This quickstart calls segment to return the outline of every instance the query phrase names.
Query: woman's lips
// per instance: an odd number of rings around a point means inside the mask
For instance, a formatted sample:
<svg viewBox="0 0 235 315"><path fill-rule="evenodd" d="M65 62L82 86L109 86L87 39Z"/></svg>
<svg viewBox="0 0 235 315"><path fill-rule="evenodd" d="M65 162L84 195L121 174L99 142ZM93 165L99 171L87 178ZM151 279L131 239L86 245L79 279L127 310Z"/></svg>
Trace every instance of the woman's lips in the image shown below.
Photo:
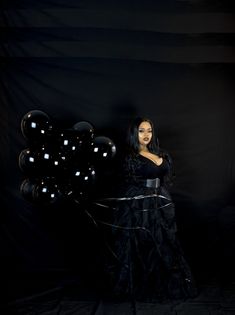
<svg viewBox="0 0 235 315"><path fill-rule="evenodd" d="M149 138L145 138L142 140L146 141L149 141Z"/></svg>

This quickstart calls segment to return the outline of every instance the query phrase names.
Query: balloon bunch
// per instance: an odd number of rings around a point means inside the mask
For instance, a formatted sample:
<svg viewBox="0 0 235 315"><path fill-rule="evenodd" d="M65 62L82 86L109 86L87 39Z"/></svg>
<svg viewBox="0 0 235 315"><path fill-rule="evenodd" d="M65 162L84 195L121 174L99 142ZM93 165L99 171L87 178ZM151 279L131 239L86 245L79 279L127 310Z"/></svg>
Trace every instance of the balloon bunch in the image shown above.
<svg viewBox="0 0 235 315"><path fill-rule="evenodd" d="M103 136L95 136L94 131L94 127L88 121L80 121L76 123L69 129L64 129L56 128L48 114L39 110L32 110L24 115L21 121L21 130L23 135L27 141L28 147L21 151L19 158L19 166L26 176L20 187L21 194L28 200L42 204L53 204L62 198L74 198L76 201L81 202L90 198L97 181L97 168L104 162L112 159L116 153L116 146L110 138Z"/></svg>

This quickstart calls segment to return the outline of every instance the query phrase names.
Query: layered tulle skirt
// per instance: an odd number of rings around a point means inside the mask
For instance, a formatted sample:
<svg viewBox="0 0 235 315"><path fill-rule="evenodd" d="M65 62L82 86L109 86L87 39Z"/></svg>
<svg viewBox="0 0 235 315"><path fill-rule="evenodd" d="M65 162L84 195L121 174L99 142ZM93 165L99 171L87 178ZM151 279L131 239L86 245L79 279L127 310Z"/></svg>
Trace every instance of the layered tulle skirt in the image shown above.
<svg viewBox="0 0 235 315"><path fill-rule="evenodd" d="M108 209L109 213L109 217L100 221L106 236L106 243L109 253L106 258L105 263L105 268L108 290L113 296L124 298L130 297L141 300L183 299L195 296L197 292L191 271L185 257L177 236L177 231L174 205L168 192L164 187L152 188L131 185L119 197L105 198L99 202L99 206Z"/></svg>

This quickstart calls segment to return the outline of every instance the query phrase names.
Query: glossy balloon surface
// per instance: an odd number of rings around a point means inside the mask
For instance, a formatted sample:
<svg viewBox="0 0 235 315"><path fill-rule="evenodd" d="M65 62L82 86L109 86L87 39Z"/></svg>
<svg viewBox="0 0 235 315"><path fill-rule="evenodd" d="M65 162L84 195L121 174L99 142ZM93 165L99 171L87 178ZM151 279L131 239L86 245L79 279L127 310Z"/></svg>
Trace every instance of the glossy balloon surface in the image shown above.
<svg viewBox="0 0 235 315"><path fill-rule="evenodd" d="M40 141L44 139L45 139L45 137L49 136L52 130L52 126L50 118L45 112L38 110L33 110L24 115L24 116L21 121L21 130L24 137L30 141Z"/></svg>
<svg viewBox="0 0 235 315"><path fill-rule="evenodd" d="M103 136L98 136L96 137L95 137L91 144L91 151L92 157L95 162L102 161L110 160L111 159L115 156L116 152L116 147L114 143L110 138Z"/></svg>
<svg viewBox="0 0 235 315"><path fill-rule="evenodd" d="M85 121L80 121L73 125L73 129L76 130L76 133L81 142L86 142L91 140L94 136L94 128L89 122Z"/></svg>

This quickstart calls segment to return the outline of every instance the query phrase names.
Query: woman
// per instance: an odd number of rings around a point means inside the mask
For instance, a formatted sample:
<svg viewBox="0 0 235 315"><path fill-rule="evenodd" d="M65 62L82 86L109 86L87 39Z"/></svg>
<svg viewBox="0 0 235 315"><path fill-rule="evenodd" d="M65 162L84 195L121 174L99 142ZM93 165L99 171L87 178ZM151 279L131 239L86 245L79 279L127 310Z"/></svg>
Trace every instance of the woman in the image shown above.
<svg viewBox="0 0 235 315"><path fill-rule="evenodd" d="M171 162L168 154L162 152L156 144L153 123L148 118L136 118L130 126L128 136L128 152L125 159L124 168L125 183L121 187L120 197L108 199L113 210L113 221L110 225L112 232L112 241L109 245L113 263L109 262L107 269L110 282L110 288L116 296L123 297L131 296L138 300L151 300L180 299L195 296L196 292L190 270L176 236L176 225L174 205L168 191L171 177Z"/></svg>

